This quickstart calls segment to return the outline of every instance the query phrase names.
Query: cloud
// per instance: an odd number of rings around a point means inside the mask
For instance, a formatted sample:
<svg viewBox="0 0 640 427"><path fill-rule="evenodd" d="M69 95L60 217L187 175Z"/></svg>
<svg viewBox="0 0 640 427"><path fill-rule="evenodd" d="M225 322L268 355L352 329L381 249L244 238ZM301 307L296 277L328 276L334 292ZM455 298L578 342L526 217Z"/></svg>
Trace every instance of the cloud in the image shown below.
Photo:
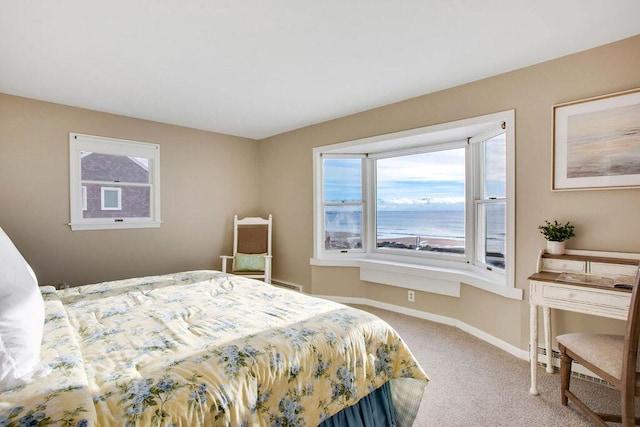
<svg viewBox="0 0 640 427"><path fill-rule="evenodd" d="M376 164L378 181L460 181L464 182L465 170L465 160L463 148L449 150L383 159L378 159Z"/></svg>

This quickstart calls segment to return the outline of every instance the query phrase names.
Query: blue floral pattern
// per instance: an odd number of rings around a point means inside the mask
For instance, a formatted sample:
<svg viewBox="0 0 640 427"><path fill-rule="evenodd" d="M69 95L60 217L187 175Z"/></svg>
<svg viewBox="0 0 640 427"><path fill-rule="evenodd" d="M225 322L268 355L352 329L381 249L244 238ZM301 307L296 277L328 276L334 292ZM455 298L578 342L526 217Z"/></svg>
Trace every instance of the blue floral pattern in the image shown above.
<svg viewBox="0 0 640 427"><path fill-rule="evenodd" d="M96 417L88 386L81 352L64 308L53 287L43 287L42 292L45 305L45 332L41 352L42 360L52 368L52 373L41 380L0 393L0 427L50 426L87 427L94 425Z"/></svg>
<svg viewBox="0 0 640 427"><path fill-rule="evenodd" d="M46 308L45 339L43 343L43 360L54 369L49 377L0 395L0 401L10 403L9 407L0 406L0 426L47 425L79 426L108 425L144 426L201 425L292 426L315 425L357 401L389 380L411 382L416 399L420 400L428 379L396 332L374 315L332 302L277 288L258 281L213 271L193 271L168 275L109 282L57 291L43 291ZM416 389L415 381L423 385Z"/></svg>

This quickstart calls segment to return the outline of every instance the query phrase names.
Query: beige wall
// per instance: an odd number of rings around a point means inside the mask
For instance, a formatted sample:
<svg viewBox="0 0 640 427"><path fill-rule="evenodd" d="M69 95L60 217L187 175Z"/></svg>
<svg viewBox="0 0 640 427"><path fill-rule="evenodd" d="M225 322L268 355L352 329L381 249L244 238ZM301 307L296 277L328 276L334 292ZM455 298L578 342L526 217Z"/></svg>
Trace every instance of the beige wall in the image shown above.
<svg viewBox="0 0 640 427"><path fill-rule="evenodd" d="M528 291L523 301L511 300L464 285L460 299L418 292L414 305L406 302L406 289L361 282L355 268L310 267L309 260L312 256L312 148L324 145L513 109L516 113L516 283L519 288L527 289L527 277L534 271L536 256L545 243L536 227L546 219L571 220L576 226L577 236L568 242L569 248L640 253L640 223L637 219L640 211L640 189L590 191L551 192L552 106L559 103L640 87L640 35L616 43L432 94L301 129L261 141L260 197L262 210L273 213L279 226L275 229L277 254L274 260L278 278L303 285L314 294L369 298L457 319L525 350L528 340ZM570 328L590 328L595 325L598 329L619 330L621 323L557 312L555 316L556 332Z"/></svg>
<svg viewBox="0 0 640 427"><path fill-rule="evenodd" d="M258 215L258 149L256 141L108 114L0 94L0 224L33 267L41 284L63 283L78 284L145 275L166 273L190 269L220 268L219 254L231 252L232 242L233 214ZM69 132L74 132L156 143L161 145L161 179L162 227L151 229L95 231L71 231L69 225Z"/></svg>
<svg viewBox="0 0 640 427"><path fill-rule="evenodd" d="M577 225L577 236L567 243L570 248L613 251L640 252L639 225L640 189L594 191L550 192L552 105L640 86L640 36L613 44L469 84L294 131L258 142L244 139L26 99L0 94L0 224L33 266L42 283L68 282L75 284L200 268L220 268L218 256L231 250L232 215L274 214L274 278L303 285L308 293L367 298L457 319L522 349L528 348L528 302L511 300L463 285L460 299L418 292L414 305L406 302L406 290L360 281L356 268L311 267L313 218L312 147L445 122L510 109L516 110L516 281L519 288L527 289L527 277L535 267L535 257L545 243L536 227L546 219L570 220ZM69 228L68 132L78 132L161 144L162 227L158 229L71 232ZM605 331L620 329L620 322L554 312L556 330L596 328Z"/></svg>

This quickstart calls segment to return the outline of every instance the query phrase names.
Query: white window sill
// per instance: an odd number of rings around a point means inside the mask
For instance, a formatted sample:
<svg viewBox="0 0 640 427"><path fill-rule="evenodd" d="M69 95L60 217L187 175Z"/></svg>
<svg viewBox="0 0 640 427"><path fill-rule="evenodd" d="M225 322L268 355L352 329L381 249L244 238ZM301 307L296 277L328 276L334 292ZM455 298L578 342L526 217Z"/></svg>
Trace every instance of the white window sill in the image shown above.
<svg viewBox="0 0 640 427"><path fill-rule="evenodd" d="M388 261L384 260L360 258L338 259L325 259L311 258L310 264L316 266L349 267L358 267L360 271L360 279L365 281L455 297L460 297L460 284L463 283L508 298L519 300L523 300L523 293L522 289L506 287L503 281L498 282L478 271L447 267L430 266Z"/></svg>
<svg viewBox="0 0 640 427"><path fill-rule="evenodd" d="M144 221L146 222L130 221L116 222L112 220L108 222L77 222L68 224L73 231L84 230L93 230L116 229L148 228L160 228L162 221Z"/></svg>

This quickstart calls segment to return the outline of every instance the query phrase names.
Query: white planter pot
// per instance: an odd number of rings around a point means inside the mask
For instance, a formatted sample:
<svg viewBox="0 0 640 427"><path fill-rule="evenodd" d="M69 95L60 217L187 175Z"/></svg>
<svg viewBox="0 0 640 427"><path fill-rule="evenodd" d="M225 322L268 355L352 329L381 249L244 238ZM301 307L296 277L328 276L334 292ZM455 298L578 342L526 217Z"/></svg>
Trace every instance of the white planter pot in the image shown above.
<svg viewBox="0 0 640 427"><path fill-rule="evenodd" d="M547 241L547 253L554 255L563 255L565 252L565 243L564 241L560 242L554 241Z"/></svg>

